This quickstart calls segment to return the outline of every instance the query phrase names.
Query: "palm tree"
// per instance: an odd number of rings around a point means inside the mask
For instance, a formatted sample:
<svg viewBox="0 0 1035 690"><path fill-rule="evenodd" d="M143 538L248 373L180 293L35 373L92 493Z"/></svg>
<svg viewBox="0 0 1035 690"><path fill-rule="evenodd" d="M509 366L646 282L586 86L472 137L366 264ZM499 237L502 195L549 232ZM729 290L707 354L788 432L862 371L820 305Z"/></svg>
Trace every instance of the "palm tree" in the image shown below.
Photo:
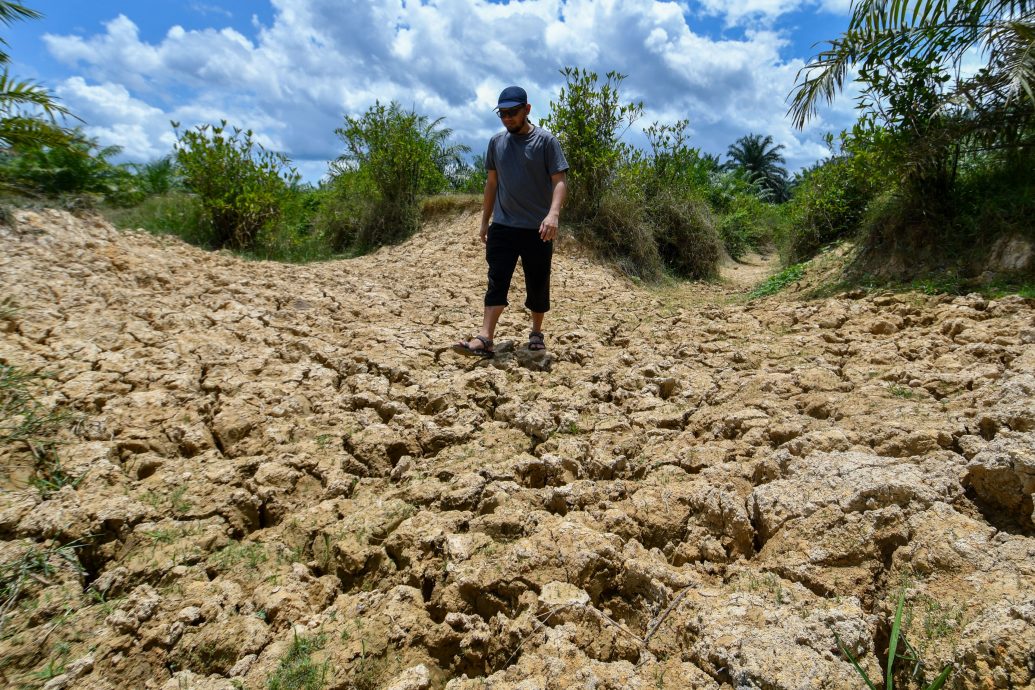
<svg viewBox="0 0 1035 690"><path fill-rule="evenodd" d="M2 48L8 44L0 37L0 65L4 66L0 76L0 146L11 147L22 145L54 145L68 141L68 134L55 124L59 116L70 116L70 112L58 103L48 90L31 81L20 81L11 76L6 66L11 58ZM0 0L0 23L7 25L19 20L40 18L41 14L18 3Z"/></svg>
<svg viewBox="0 0 1035 690"><path fill-rule="evenodd" d="M733 144L728 147L727 155L731 160L726 164L727 169L741 169L749 181L756 184L774 201L781 202L787 199L787 170L781 165L786 162L780 151L785 148L782 144L775 146L771 135L748 134L740 138Z"/></svg>
<svg viewBox="0 0 1035 690"><path fill-rule="evenodd" d="M848 29L840 38L834 40L798 73L799 82L793 91L789 113L799 129L813 116L820 101L830 102L843 88L849 69L856 66L862 74L900 72L910 64L937 64L957 76L955 84L947 87L940 101L945 105L964 103L983 129L998 137L1029 128L1035 113L1035 0L875 0L860 0L855 5ZM970 78L959 78L962 60L976 51L987 58L986 67Z"/></svg>

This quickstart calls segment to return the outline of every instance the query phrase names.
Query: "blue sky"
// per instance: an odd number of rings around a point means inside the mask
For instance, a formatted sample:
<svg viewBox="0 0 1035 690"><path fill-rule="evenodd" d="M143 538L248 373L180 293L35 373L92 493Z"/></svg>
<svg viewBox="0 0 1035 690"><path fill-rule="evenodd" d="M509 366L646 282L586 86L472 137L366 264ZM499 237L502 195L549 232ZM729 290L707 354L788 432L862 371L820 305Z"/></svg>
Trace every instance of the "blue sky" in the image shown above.
<svg viewBox="0 0 1035 690"><path fill-rule="evenodd" d="M812 44L838 36L847 23L848 0L696 0L692 2L661 2L654 0L398 0L374 3L361 0L136 0L23 0L46 17L0 29L10 45L13 75L42 82L84 121L85 131L104 145L122 145L124 160L148 161L170 152L174 136L171 119L186 127L222 119L255 131L264 145L289 155L308 181L318 180L342 148L334 133L346 114L359 115L376 100L397 100L452 127L455 138L479 152L500 124L491 111L499 90L513 82L527 87L535 115L545 115L563 83L559 69L575 65L602 73L615 69L628 75L622 87L627 99L643 100L648 112L626 136L632 144L642 145L641 126L689 118L692 144L707 152L724 154L727 146L746 133L768 134L784 146L789 170L796 170L826 155L821 135L848 127L854 118L850 98L841 98L803 131L794 130L785 115L787 95L801 66L815 52Z"/></svg>

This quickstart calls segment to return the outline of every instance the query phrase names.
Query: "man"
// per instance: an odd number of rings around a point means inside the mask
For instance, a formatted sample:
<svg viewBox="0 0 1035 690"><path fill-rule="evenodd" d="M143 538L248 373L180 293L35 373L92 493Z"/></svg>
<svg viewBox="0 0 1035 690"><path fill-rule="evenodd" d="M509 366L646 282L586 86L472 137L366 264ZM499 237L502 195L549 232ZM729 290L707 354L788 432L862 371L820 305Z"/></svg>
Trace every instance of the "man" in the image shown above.
<svg viewBox="0 0 1035 690"><path fill-rule="evenodd" d="M488 287L484 301L483 324L478 335L454 345L453 349L462 354L490 358L494 352L493 340L497 322L508 303L507 296L518 258L522 261L527 296L525 305L531 313L531 331L528 342L529 350L544 350L546 346L542 326L545 314L550 309L549 290L553 243L558 231L560 210L566 198L566 172L569 167L556 137L527 119L531 109L525 89L510 85L500 93L496 110L506 130L491 137L485 158L487 180L484 188L480 238L485 245L488 268Z"/></svg>

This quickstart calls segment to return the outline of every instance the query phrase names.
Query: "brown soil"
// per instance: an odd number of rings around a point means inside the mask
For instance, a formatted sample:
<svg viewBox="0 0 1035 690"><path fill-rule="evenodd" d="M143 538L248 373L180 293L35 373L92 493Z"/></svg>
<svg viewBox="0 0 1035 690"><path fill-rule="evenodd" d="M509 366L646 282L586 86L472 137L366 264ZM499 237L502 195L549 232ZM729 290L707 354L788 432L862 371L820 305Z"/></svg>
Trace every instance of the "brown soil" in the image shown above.
<svg viewBox="0 0 1035 690"><path fill-rule="evenodd" d="M774 256L725 266L722 283L641 287L564 246L557 256L545 354L529 352L520 276L498 334L500 354L489 362L461 358L448 348L479 322L484 270L473 214L436 222L405 244L363 258L304 266L249 262L147 234L116 231L102 221L49 211L18 213L15 228L0 227L0 295L17 305L0 311L0 362L53 375L39 399L72 412L57 452L70 484L27 485L35 460L25 443L0 448L5 477L0 499L0 685L55 688L543 688L848 688L862 685L834 635L878 678L897 594L905 588L908 636L929 681L947 662L956 665L947 688L1030 687L1035 680L1035 527L1032 523L1035 462L1035 306L1029 299L855 294L804 302L789 294L748 302L746 292L771 271ZM920 687L905 671L896 687Z"/></svg>

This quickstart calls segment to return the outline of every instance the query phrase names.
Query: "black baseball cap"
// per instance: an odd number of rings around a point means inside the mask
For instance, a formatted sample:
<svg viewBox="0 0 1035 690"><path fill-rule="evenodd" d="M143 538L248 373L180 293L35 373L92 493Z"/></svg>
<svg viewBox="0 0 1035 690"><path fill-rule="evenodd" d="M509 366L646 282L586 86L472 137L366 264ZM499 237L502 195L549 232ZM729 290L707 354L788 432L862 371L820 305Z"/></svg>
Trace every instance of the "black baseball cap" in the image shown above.
<svg viewBox="0 0 1035 690"><path fill-rule="evenodd" d="M496 109L505 108L511 108L516 106L525 105L527 102L527 94L523 88L516 86L507 86L500 94Z"/></svg>

